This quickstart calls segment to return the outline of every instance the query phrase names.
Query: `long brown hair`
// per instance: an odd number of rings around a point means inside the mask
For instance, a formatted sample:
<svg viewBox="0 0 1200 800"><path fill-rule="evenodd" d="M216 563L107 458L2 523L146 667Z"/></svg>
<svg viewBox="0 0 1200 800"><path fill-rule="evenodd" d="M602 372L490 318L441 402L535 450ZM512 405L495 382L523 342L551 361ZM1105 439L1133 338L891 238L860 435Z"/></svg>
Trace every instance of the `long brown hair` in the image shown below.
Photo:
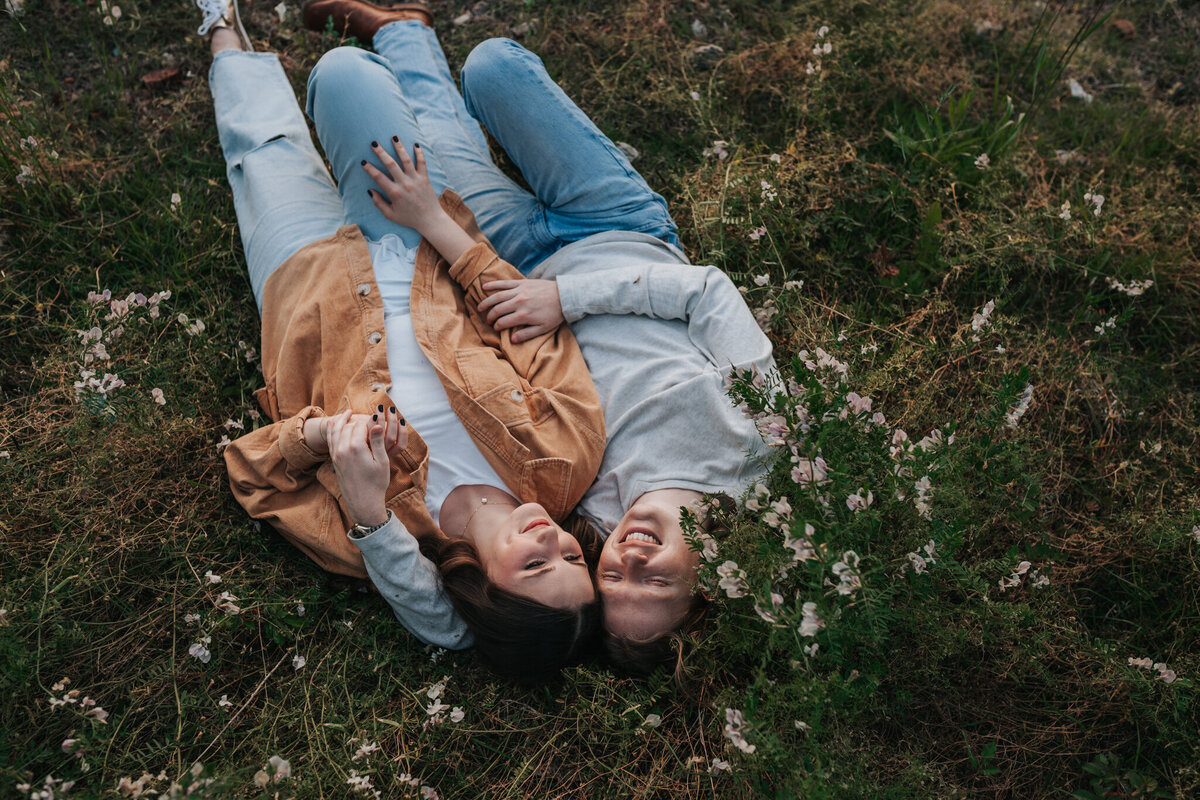
<svg viewBox="0 0 1200 800"><path fill-rule="evenodd" d="M562 667L581 661L594 649L600 625L600 605L598 599L574 609L555 608L501 588L490 579L475 547L468 541L450 538L440 533L419 537L421 552L438 566L447 596L474 636L476 649L482 661L495 673L509 680L525 684L540 683L555 678ZM563 526L580 544L591 575L594 570L602 543L597 530L573 512Z"/></svg>

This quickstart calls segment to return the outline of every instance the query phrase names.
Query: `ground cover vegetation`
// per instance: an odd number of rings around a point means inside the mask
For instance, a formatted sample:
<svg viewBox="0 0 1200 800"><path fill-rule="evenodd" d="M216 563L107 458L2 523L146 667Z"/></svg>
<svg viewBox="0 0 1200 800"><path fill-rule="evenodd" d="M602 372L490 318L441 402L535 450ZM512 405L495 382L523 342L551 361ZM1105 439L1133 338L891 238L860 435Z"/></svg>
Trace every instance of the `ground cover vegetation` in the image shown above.
<svg viewBox="0 0 1200 800"><path fill-rule="evenodd" d="M560 685L523 691L493 681L466 654L431 652L403 631L377 596L322 572L240 511L226 487L221 444L262 422L250 395L258 387L257 324L204 80L209 60L187 3L141 0L9 0L0 30L0 575L0 795L7 797L752 797L873 798L1194 797L1200 794L1200 475L1199 324L1200 8L1171 0L1121 5L1061 2L542 2L435 3L436 24L455 68L476 41L499 34L521 38L670 201L692 261L719 265L737 281L777 348L780 376L740 375L730 388L779 455L768 478L695 539L714 612L687 657L687 692L665 675L636 682L597 664L567 670ZM242 9L256 46L279 51L296 87L337 36L302 31L295 2L257 0Z"/></svg>

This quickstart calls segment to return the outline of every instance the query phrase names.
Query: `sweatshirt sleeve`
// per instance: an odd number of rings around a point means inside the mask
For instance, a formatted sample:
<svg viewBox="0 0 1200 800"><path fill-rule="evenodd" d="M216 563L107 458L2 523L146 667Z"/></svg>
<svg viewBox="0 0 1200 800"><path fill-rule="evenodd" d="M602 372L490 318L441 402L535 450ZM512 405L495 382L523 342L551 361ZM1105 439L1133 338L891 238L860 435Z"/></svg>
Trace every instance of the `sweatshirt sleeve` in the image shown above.
<svg viewBox="0 0 1200 800"><path fill-rule="evenodd" d="M774 368L770 342L759 327L737 288L724 272L713 266L702 267L682 264L649 263L640 265L576 274L559 275L556 279L564 317L570 324L591 315L636 315L687 322L690 339L716 366L744 368L755 366L764 372Z"/></svg>
<svg viewBox="0 0 1200 800"><path fill-rule="evenodd" d="M389 520L383 527L363 537L347 536L361 552L370 578L383 597L389 604L398 620L421 641L440 647L457 650L473 645L473 638L464 622L457 614L445 593L437 567L420 553L417 541L394 514L389 514Z"/></svg>

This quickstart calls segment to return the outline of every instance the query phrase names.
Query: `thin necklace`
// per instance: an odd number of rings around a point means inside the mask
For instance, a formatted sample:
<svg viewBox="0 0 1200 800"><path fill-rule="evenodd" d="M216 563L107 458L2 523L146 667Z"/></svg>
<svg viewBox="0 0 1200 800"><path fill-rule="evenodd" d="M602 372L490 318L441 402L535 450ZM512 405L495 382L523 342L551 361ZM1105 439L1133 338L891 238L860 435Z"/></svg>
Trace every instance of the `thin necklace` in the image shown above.
<svg viewBox="0 0 1200 800"><path fill-rule="evenodd" d="M465 539L471 523L480 510L489 503L489 498L484 496L474 511L472 511L462 529L460 537ZM501 505L515 509L517 506L510 503L502 503Z"/></svg>

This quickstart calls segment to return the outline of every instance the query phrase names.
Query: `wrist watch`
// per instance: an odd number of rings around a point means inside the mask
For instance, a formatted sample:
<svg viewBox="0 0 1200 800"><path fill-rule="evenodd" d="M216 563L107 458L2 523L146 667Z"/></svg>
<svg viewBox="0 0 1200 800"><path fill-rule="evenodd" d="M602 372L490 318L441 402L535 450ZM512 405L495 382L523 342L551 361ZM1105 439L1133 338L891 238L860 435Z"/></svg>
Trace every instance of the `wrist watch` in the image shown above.
<svg viewBox="0 0 1200 800"><path fill-rule="evenodd" d="M384 527L393 518L390 509L384 522L374 525L365 525L357 524L352 527L350 531L350 537L355 539L364 537Z"/></svg>

